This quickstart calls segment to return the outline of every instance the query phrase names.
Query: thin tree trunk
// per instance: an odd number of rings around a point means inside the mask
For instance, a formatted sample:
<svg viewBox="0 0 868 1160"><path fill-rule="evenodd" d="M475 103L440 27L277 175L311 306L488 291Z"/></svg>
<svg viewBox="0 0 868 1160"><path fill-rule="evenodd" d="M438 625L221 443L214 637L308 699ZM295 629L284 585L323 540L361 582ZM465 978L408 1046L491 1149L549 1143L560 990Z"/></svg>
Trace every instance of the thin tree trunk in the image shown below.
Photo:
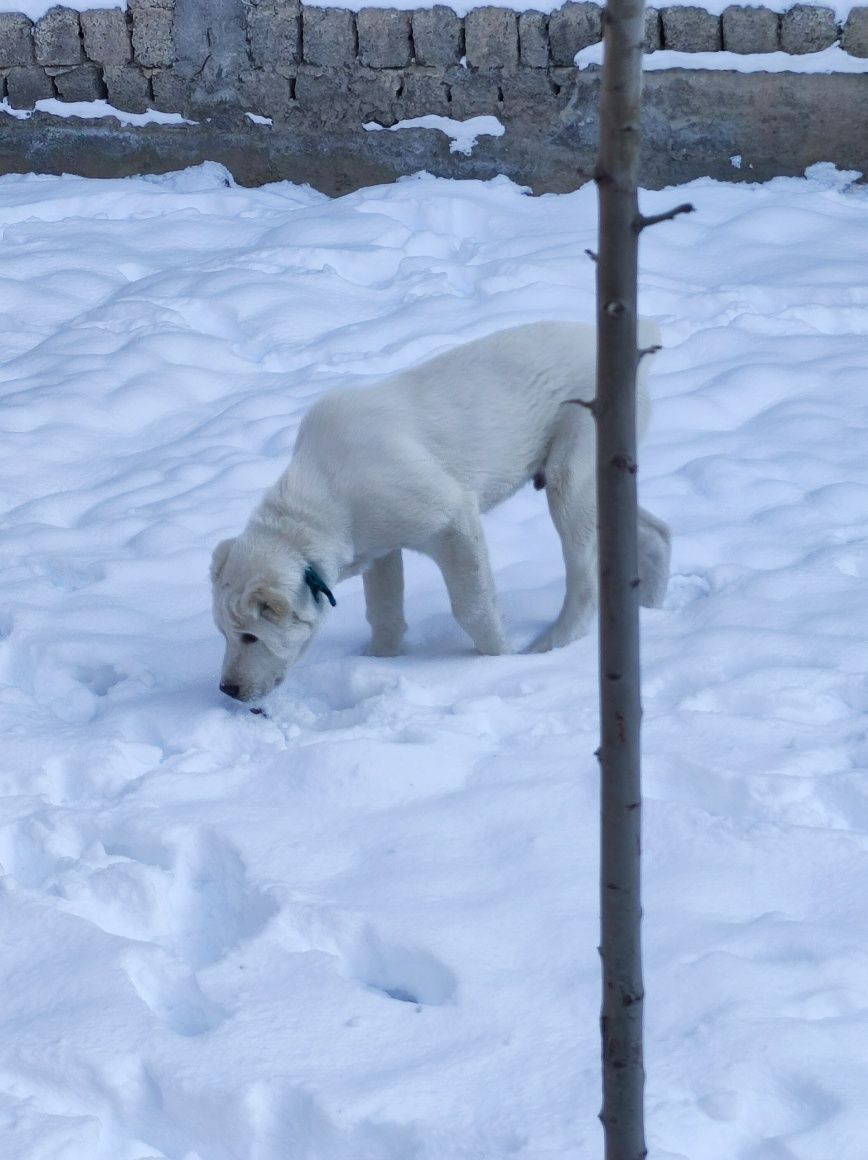
<svg viewBox="0 0 868 1160"><path fill-rule="evenodd" d="M595 176L599 192L599 246L597 260L598 360L596 402L600 597L601 809L601 946L603 993L601 1021L603 1088L602 1112L606 1160L642 1160L647 1155L644 1135L643 992L641 953L640 843L641 839L639 601L636 468L637 278L638 238L641 227L637 191L640 139L641 59L644 24L644 0L608 0L604 15L604 60L601 91L599 156Z"/></svg>

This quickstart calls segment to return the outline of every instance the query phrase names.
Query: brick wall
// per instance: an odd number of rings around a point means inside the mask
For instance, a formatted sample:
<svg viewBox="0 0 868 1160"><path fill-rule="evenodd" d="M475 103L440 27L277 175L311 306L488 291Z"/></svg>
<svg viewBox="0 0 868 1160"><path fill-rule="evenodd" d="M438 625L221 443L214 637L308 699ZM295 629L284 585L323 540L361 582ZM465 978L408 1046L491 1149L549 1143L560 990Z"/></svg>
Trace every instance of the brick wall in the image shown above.
<svg viewBox="0 0 868 1160"><path fill-rule="evenodd" d="M249 111L285 124L299 118L312 125L356 125L373 118L386 125L428 112L462 118L481 113L524 119L549 116L570 99L575 52L601 39L601 9L593 3L568 3L550 15L479 6L462 19L444 6L410 12L388 9L323 9L277 0L132 0L127 10L76 11L58 6L34 23L21 14L0 14L0 93L14 108L30 108L42 97L79 101L105 98L117 108L140 113L149 107L192 116ZM697 7L649 8L646 13L646 50L807 53L838 42L854 56L868 56L868 8L856 8L841 26L831 9L797 4L781 15L767 9L731 6L718 18Z"/></svg>

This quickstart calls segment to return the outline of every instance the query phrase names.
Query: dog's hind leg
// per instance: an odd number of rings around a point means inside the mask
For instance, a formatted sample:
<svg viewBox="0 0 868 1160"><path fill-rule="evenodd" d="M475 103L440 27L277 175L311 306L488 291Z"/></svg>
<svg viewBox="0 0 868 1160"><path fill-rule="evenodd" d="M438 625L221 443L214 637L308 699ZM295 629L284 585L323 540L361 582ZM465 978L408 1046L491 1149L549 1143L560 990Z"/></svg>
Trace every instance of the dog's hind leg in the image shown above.
<svg viewBox="0 0 868 1160"><path fill-rule="evenodd" d="M500 655L510 651L502 627L495 599L495 592L486 543L478 510L475 504L468 500L459 516L431 540L424 550L439 566L445 581L455 619L471 638L478 651L487 655Z"/></svg>
<svg viewBox="0 0 868 1160"><path fill-rule="evenodd" d="M640 586L639 591L640 602L644 607L655 608L662 607L668 584L670 571L671 535L668 526L648 511L640 507L638 513L638 537Z"/></svg>
<svg viewBox="0 0 868 1160"><path fill-rule="evenodd" d="M404 582L402 552L398 549L374 561L362 575L366 602L366 616L373 632L368 650L369 655L383 657L398 656L402 650L402 639L407 627L403 612Z"/></svg>
<svg viewBox="0 0 868 1160"><path fill-rule="evenodd" d="M546 494L551 516L561 541L565 570L566 589L563 604L557 619L528 647L527 652L544 652L570 643L586 631L596 605L597 593L596 557L596 500L594 466L594 437L593 422L586 409L565 405L544 470Z"/></svg>

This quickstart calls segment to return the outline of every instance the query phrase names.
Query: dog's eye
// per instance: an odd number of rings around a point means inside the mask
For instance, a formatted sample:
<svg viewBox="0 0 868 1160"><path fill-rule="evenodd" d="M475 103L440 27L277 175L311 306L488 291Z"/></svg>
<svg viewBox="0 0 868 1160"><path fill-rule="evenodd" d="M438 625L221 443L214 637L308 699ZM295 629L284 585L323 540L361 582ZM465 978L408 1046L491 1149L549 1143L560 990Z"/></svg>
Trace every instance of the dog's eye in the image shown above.
<svg viewBox="0 0 868 1160"><path fill-rule="evenodd" d="M251 633L243 633L241 636L242 643L247 644L252 644L257 642L259 638Z"/></svg>

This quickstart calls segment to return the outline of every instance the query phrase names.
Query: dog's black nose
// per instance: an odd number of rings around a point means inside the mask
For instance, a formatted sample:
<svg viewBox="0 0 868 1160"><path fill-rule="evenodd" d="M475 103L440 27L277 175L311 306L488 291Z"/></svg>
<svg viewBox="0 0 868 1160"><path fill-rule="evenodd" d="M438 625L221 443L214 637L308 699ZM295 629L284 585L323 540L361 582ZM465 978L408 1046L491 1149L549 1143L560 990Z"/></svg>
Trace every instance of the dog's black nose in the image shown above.
<svg viewBox="0 0 868 1160"><path fill-rule="evenodd" d="M219 687L221 692L234 699L240 699L240 688L238 684L221 683Z"/></svg>

